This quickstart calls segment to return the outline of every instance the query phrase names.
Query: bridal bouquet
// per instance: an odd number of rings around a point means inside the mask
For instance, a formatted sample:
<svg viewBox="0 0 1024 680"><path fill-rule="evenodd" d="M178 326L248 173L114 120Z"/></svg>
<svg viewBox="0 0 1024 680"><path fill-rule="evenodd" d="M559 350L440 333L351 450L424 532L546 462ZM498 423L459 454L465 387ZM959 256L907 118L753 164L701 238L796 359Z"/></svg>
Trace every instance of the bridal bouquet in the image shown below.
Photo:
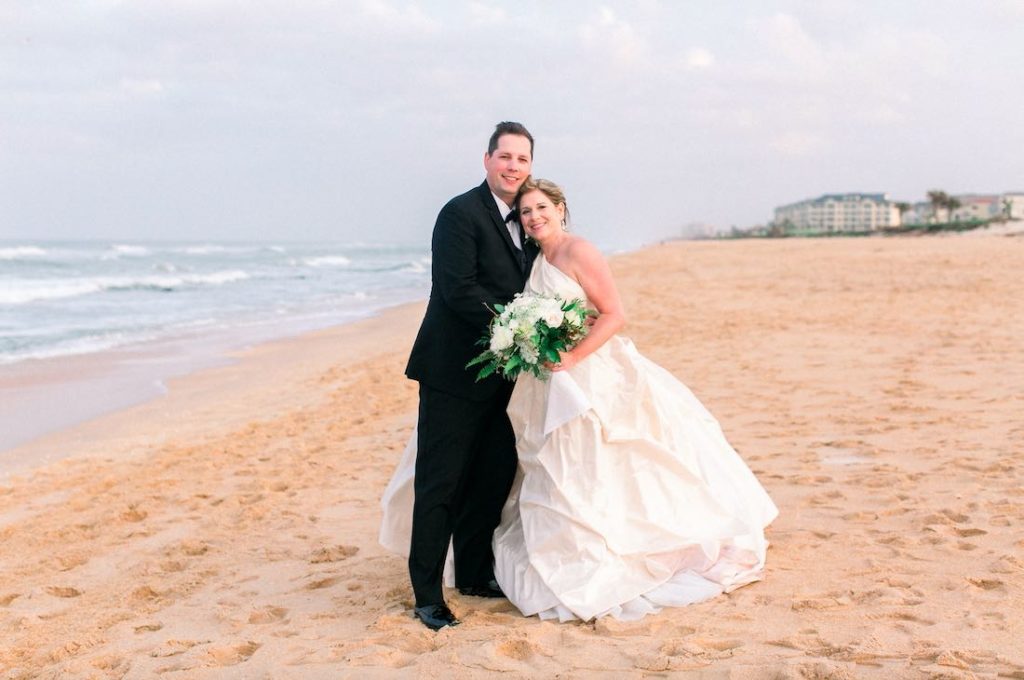
<svg viewBox="0 0 1024 680"><path fill-rule="evenodd" d="M587 308L581 298L567 301L557 296L545 296L519 292L508 305L495 305L496 314L489 326L489 332L477 343L488 348L467 364L466 368L482 364L477 376L478 381L496 372L512 381L525 370L543 381L551 374L543 362L559 362L559 351L572 349L589 331L585 320L590 316L596 316L596 312Z"/></svg>

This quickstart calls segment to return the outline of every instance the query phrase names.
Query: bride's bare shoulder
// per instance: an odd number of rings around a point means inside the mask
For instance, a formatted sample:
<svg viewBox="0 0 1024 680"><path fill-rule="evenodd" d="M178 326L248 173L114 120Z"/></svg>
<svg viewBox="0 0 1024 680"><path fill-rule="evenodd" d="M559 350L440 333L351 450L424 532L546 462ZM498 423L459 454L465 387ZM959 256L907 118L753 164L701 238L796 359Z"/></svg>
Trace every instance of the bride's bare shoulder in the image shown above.
<svg viewBox="0 0 1024 680"><path fill-rule="evenodd" d="M584 266L591 265L597 263L604 263L605 259L602 253L594 244L579 236L573 236L567 247L567 253L569 257L574 263Z"/></svg>

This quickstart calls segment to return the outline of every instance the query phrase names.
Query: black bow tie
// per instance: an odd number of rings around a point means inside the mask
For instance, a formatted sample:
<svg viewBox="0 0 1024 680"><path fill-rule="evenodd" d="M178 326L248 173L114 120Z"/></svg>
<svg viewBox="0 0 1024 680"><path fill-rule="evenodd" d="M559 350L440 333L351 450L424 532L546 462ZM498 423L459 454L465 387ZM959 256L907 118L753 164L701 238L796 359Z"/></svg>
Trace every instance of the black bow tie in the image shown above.
<svg viewBox="0 0 1024 680"><path fill-rule="evenodd" d="M505 222L514 221L518 221L519 217L518 211L516 209L512 209L505 218Z"/></svg>

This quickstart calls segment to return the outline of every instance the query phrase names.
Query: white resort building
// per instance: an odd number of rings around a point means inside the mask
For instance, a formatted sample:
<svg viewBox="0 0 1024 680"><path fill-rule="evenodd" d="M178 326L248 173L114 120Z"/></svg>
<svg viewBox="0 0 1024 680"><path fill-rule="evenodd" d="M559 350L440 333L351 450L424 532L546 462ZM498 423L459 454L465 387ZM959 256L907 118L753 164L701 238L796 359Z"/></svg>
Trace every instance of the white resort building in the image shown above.
<svg viewBox="0 0 1024 680"><path fill-rule="evenodd" d="M903 215L903 225L941 223L952 221L961 222L981 222L1001 218L1015 220L1024 219L1024 192L1008 192L1001 194L962 194L952 195L961 204L950 214L946 207L933 206L930 202L924 201L913 204L910 210Z"/></svg>
<svg viewBox="0 0 1024 680"><path fill-rule="evenodd" d="M960 206L953 211L952 220L960 222L982 221L997 217L1001 214L1002 207L999 195L987 195L966 194L953 196L960 202Z"/></svg>
<svg viewBox="0 0 1024 680"><path fill-rule="evenodd" d="M775 208L774 224L788 231L827 233L834 232L870 231L901 225L900 213L894 202L884 193L849 193L845 194L830 194Z"/></svg>
<svg viewBox="0 0 1024 680"><path fill-rule="evenodd" d="M1017 220L1024 219L1024 190L1017 192L1011 192L1005 193L1000 196L1000 209L1003 216L1013 220Z"/></svg>

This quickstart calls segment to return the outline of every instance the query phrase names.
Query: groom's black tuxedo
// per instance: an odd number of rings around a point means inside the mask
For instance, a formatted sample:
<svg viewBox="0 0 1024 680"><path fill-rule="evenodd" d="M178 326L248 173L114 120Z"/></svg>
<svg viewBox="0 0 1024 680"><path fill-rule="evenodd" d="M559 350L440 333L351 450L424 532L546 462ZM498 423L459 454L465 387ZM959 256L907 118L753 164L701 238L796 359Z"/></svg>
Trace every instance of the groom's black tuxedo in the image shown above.
<svg viewBox="0 0 1024 680"><path fill-rule="evenodd" d="M485 348L476 343L486 332L494 304L505 304L523 289L528 271L537 252L535 245L525 243L521 255L516 249L487 182L449 201L438 214L432 237L432 287L426 313L411 353L405 375L420 383L420 395L412 538L409 566L417 607L442 603L442 571L450 540L454 545L455 580L458 587L481 586L493 578L492 536L514 477L516 465L515 440L505 410L513 386L496 375L475 383L476 368L466 370L465 365Z"/></svg>
<svg viewBox="0 0 1024 680"><path fill-rule="evenodd" d="M514 244L488 185L485 183L449 201L440 212L434 228L432 240L432 288L425 316L413 347L406 371L408 377L423 384L455 396L476 401L490 399L499 389L504 381L496 375L475 383L476 370L466 370L465 365L485 348L476 344L486 331L495 304L504 304L523 289L528 271L521 267ZM537 251L533 243L525 243L526 268L532 263Z"/></svg>

